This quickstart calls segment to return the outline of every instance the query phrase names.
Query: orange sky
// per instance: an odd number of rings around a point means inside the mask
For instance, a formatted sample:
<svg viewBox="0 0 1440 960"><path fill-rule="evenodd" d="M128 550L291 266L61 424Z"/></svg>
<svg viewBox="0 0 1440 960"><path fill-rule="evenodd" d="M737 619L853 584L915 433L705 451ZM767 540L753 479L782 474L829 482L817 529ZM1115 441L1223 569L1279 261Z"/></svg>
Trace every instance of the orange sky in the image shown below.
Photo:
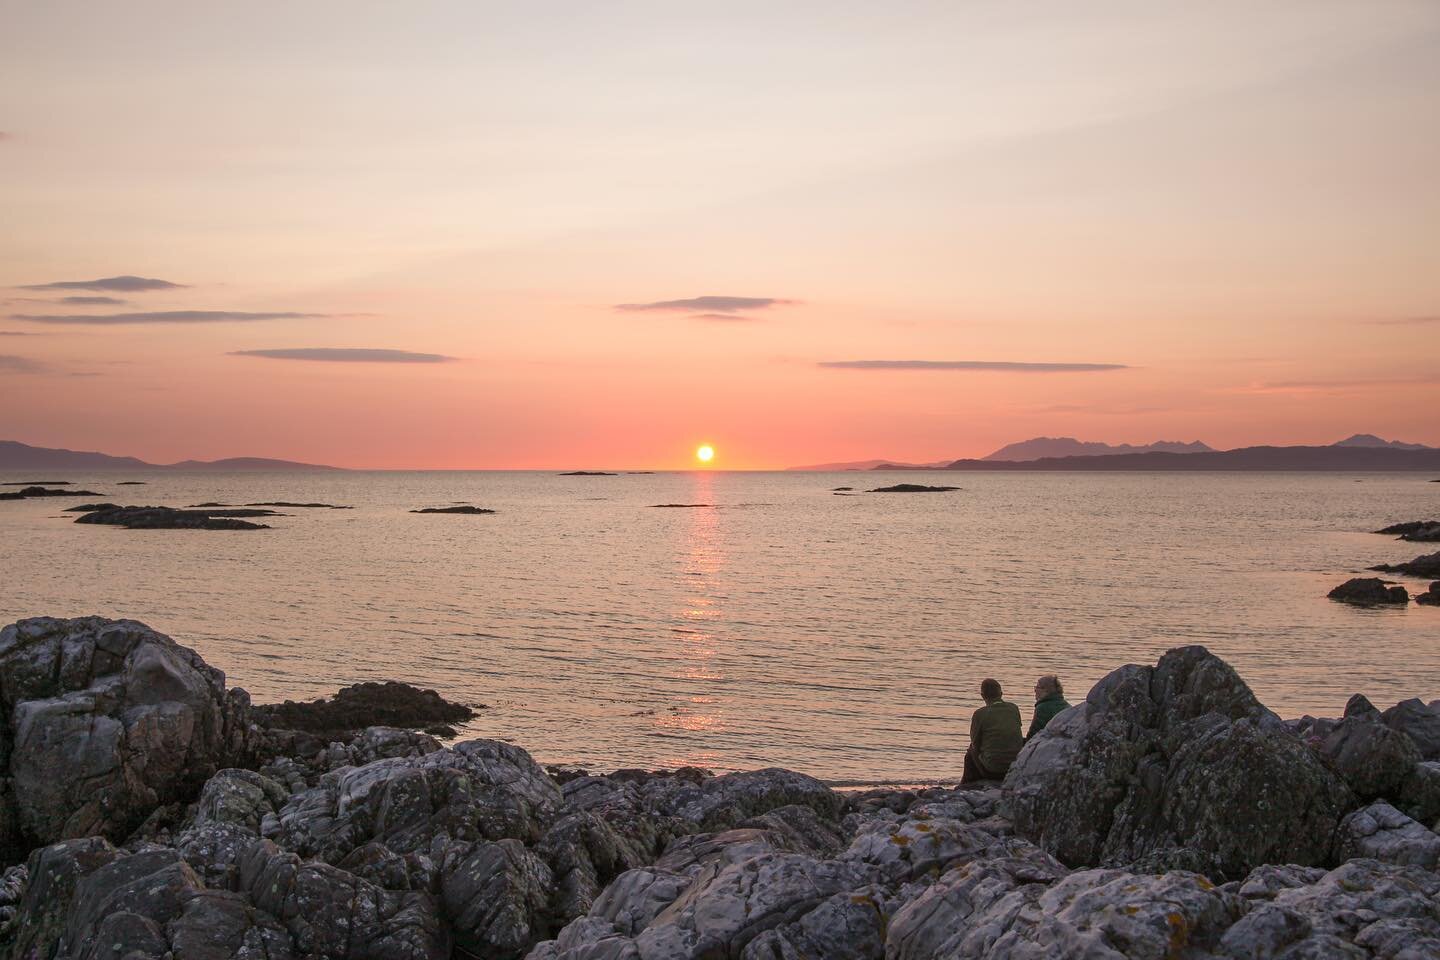
<svg viewBox="0 0 1440 960"><path fill-rule="evenodd" d="M167 461L252 454L364 467L687 467L698 442L714 442L720 467L749 468L880 457L919 461L978 455L1036 434L1118 442L1327 443L1357 431L1440 445L1440 55L1440 6L1422 2L987 4L666 4L304 3L98 5L65 1L7 9L0 49L0 438ZM183 285L145 290L51 286L127 275Z"/></svg>

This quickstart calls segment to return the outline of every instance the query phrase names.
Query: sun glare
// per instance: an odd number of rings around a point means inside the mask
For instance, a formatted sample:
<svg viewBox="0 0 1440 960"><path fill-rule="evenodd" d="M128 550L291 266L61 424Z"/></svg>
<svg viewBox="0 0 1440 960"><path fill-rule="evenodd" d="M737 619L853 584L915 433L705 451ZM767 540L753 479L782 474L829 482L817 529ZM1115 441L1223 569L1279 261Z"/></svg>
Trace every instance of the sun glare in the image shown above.
<svg viewBox="0 0 1440 960"><path fill-rule="evenodd" d="M707 444L699 447L696 451L696 458L703 463L708 463L712 461L715 455L715 449L711 446Z"/></svg>

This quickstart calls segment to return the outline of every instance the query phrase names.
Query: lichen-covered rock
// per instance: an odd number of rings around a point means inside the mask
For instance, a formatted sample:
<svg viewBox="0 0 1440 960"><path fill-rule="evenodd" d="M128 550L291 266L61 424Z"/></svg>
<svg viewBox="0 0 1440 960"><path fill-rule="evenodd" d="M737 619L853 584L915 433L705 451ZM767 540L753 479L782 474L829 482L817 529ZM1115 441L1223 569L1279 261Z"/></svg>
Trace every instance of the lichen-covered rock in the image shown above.
<svg viewBox="0 0 1440 960"><path fill-rule="evenodd" d="M137 622L89 617L70 620L45 618L25 619L0 630L0 864L14 862L34 847L67 838L100 835L119 841L159 805L192 798L212 772L247 758L252 734L245 691L227 691L223 674L207 665L195 652Z"/></svg>
<svg viewBox="0 0 1440 960"><path fill-rule="evenodd" d="M747 944L740 956L742 960L799 960L812 957L830 960L879 960L883 958L887 924L886 894L879 886L834 894L796 920L765 930Z"/></svg>
<svg viewBox="0 0 1440 960"><path fill-rule="evenodd" d="M1325 738L1319 750L1359 798L1365 800L1395 795L1421 758L1418 750L1408 736L1381 723L1352 717L1344 720Z"/></svg>
<svg viewBox="0 0 1440 960"><path fill-rule="evenodd" d="M1386 958L1390 960L1415 960L1440 956L1440 876L1425 870L1361 859L1349 861L1317 878L1304 877L1302 882L1276 884L1264 881L1242 885L1240 895L1250 903L1247 914L1227 930L1220 944L1219 955L1239 960L1257 957L1294 958Z"/></svg>
<svg viewBox="0 0 1440 960"><path fill-rule="evenodd" d="M1433 829L1440 824L1440 761L1428 761L1416 765L1401 787L1397 803L1409 816Z"/></svg>
<svg viewBox="0 0 1440 960"><path fill-rule="evenodd" d="M1387 803L1377 802L1352 813L1342 820L1337 839L1337 859L1369 858L1387 863L1418 866L1433 870L1440 862L1440 836Z"/></svg>
<svg viewBox="0 0 1440 960"><path fill-rule="evenodd" d="M378 760L359 767L344 767L322 777L318 785L290 796L265 835L288 850L336 864L362 844L374 840L401 854L426 848L439 836L452 841L517 839L534 844L556 816L562 801L560 790L524 750L501 741L474 740L421 756Z"/></svg>
<svg viewBox="0 0 1440 960"><path fill-rule="evenodd" d="M517 840L508 839L495 842L478 842L456 864L447 867L442 886L442 903L453 932L455 945L470 954L504 960L522 956L535 941L546 935L545 918L553 878L547 865Z"/></svg>
<svg viewBox="0 0 1440 960"><path fill-rule="evenodd" d="M1028 841L1015 837L998 837L977 826L951 820L917 817L898 822L873 822L864 826L840 858L845 861L858 862L877 868L888 881L896 883L936 876L961 864L983 859L1010 859L1032 862L1039 871L1058 875L1065 870L1060 863Z"/></svg>
<svg viewBox="0 0 1440 960"><path fill-rule="evenodd" d="M1338 820L1356 804L1352 792L1259 701L1230 666L1200 646L1170 650L1154 667L1124 666L1098 682L1084 702L1060 714L1020 752L1003 785L1016 831L1072 867L1141 864L1149 871L1180 867L1224 879L1241 877L1260 864L1286 860L1306 865L1325 863Z"/></svg>

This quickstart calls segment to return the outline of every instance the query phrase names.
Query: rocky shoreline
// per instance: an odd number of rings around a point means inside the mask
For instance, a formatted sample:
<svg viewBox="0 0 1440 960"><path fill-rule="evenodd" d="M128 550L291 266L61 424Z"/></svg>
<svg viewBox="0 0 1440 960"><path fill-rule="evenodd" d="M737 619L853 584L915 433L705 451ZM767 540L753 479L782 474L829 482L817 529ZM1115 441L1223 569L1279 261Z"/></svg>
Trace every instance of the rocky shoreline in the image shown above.
<svg viewBox="0 0 1440 960"><path fill-rule="evenodd" d="M426 733L389 725L354 730L360 697L259 708L194 652L134 621L35 618L0 631L0 958L221 958L403 960L460 957L543 960L1056 958L1435 958L1440 952L1440 704L1409 700L1382 711L1357 695L1339 717L1283 721L1262 705L1232 668L1200 647L1176 648L1152 666L1120 666L1026 746L1002 785L840 793L799 772L771 769L716 776L699 769L595 775L542 769L520 746L492 739L445 746ZM332 721L338 739L285 727Z"/></svg>

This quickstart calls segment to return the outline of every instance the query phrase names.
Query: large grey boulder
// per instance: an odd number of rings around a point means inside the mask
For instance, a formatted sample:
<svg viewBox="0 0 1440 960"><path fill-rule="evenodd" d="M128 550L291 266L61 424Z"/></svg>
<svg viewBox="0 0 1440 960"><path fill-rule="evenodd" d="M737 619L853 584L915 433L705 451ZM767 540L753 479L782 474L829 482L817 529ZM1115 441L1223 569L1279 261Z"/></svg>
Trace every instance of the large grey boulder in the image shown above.
<svg viewBox="0 0 1440 960"><path fill-rule="evenodd" d="M1239 895L1247 901L1247 913L1222 936L1218 955L1236 960L1255 958L1385 958L1389 960L1419 960L1440 956L1440 875L1412 866L1400 866L1361 859L1353 860L1319 876L1296 874L1297 868L1266 868L1253 874L1240 886Z"/></svg>
<svg viewBox="0 0 1440 960"><path fill-rule="evenodd" d="M215 770L245 760L252 736L247 695L241 690L226 691L224 675L208 665L193 651L135 621L88 617L69 620L46 618L25 619L0 630L0 864L13 863L34 847L68 838L98 835L119 841L158 806L191 798Z"/></svg>
<svg viewBox="0 0 1440 960"><path fill-rule="evenodd" d="M1322 864L1330 857L1331 840L1342 816L1357 804L1353 794L1308 746L1262 705L1230 666L1198 645L1168 651L1154 667L1125 666L1099 681L1083 702L1061 713L1021 751L1005 780L1004 792L1016 831L1072 867L1134 865L1147 870L1190 869L1221 879L1238 878L1264 863Z"/></svg>
<svg viewBox="0 0 1440 960"><path fill-rule="evenodd" d="M1361 800L1395 796L1422 757L1410 738L1403 733L1380 723L1351 716L1343 721L1322 741L1319 751Z"/></svg>
<svg viewBox="0 0 1440 960"><path fill-rule="evenodd" d="M1416 697L1399 703L1383 712L1381 718L1387 726L1406 735L1414 744L1424 760L1440 760L1440 713Z"/></svg>
<svg viewBox="0 0 1440 960"><path fill-rule="evenodd" d="M1337 837L1337 860L1368 858L1388 863L1417 866L1433 870L1440 864L1440 836L1385 802L1376 802L1347 816L1342 822Z"/></svg>

